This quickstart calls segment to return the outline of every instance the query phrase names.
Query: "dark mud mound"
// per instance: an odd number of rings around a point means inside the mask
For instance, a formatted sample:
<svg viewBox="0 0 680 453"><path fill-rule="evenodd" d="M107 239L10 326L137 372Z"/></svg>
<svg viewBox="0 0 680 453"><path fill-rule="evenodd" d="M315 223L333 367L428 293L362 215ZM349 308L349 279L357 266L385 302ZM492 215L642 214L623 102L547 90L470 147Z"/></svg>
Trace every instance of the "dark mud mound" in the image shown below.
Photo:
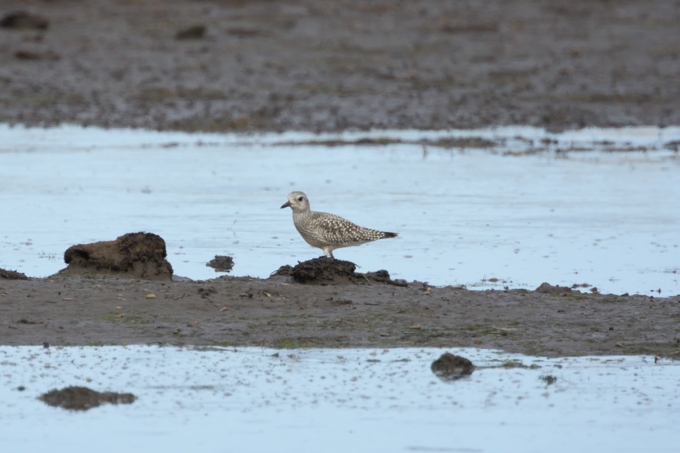
<svg viewBox="0 0 680 453"><path fill-rule="evenodd" d="M571 292L571 288L556 285L552 285L544 281L536 290L536 292L547 294L560 294L568 292Z"/></svg>
<svg viewBox="0 0 680 453"><path fill-rule="evenodd" d="M136 278L152 280L171 280L173 272L171 264L165 259L167 255L165 242L160 236L150 233L127 233L113 241L105 241L88 244L75 245L66 250L64 258L69 267L59 272L68 274L93 273L123 275L128 275Z"/></svg>
<svg viewBox="0 0 680 453"><path fill-rule="evenodd" d="M206 25L198 24L179 30L174 37L178 40L187 40L194 39L198 40L204 38L206 34L207 29Z"/></svg>
<svg viewBox="0 0 680 453"><path fill-rule="evenodd" d="M434 361L431 366L432 372L443 381L453 381L471 375L474 370L474 366L471 361L463 357L454 355L450 353L444 353L440 358Z"/></svg>
<svg viewBox="0 0 680 453"><path fill-rule="evenodd" d="M355 264L347 261L333 259L322 257L299 263L291 270L291 275L296 282L306 284L353 283L356 281Z"/></svg>
<svg viewBox="0 0 680 453"><path fill-rule="evenodd" d="M217 272L229 272L233 269L234 263L232 256L226 256L216 255L215 258L207 263L206 266L213 268Z"/></svg>
<svg viewBox="0 0 680 453"><path fill-rule="evenodd" d="M14 11L16 12L9 13L0 19L0 28L15 29L32 29L45 30L48 28L49 22L46 18L31 14L25 11Z"/></svg>
<svg viewBox="0 0 680 453"><path fill-rule="evenodd" d="M376 282L401 286L407 286L406 282L402 280L392 280L386 270L381 270L364 274L355 272L356 268L355 264L348 261L339 260L326 257L321 257L299 263L293 267L287 265L280 268L271 275L290 275L296 283L319 285L342 284L352 283L356 284Z"/></svg>
<svg viewBox="0 0 680 453"><path fill-rule="evenodd" d="M133 394L128 393L98 392L85 387L71 386L58 390L55 389L40 396L39 399L51 406L77 411L85 411L106 403L115 404L130 404L134 402L136 398Z"/></svg>
<svg viewBox="0 0 680 453"><path fill-rule="evenodd" d="M0 279L13 280L27 280L27 276L24 274L16 271L1 269L0 267Z"/></svg>

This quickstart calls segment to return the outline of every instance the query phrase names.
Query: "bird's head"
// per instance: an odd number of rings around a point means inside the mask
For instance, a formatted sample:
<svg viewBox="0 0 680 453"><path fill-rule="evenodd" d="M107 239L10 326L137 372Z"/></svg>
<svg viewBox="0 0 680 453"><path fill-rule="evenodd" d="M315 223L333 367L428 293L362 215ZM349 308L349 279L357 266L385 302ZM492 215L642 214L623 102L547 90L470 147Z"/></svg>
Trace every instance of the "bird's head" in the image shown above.
<svg viewBox="0 0 680 453"><path fill-rule="evenodd" d="M297 191L295 192L291 192L288 196L288 201L281 206L281 209L289 207L295 212L304 212L310 210L310 205L307 196L302 192Z"/></svg>

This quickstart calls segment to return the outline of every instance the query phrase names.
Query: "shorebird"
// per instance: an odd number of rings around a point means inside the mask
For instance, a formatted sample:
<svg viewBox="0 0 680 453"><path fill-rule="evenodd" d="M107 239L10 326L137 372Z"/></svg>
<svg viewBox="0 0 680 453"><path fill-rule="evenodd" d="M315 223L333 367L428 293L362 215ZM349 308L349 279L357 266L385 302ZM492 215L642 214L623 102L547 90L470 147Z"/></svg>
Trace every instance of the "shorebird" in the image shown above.
<svg viewBox="0 0 680 453"><path fill-rule="evenodd" d="M334 257L332 251L339 248L353 246L357 246L380 239L397 237L397 233L385 232L361 227L337 215L321 212L312 211L307 196L302 192L297 191L289 194L287 202L282 205L280 209L291 207L294 225L304 240L313 247L321 248L325 256Z"/></svg>

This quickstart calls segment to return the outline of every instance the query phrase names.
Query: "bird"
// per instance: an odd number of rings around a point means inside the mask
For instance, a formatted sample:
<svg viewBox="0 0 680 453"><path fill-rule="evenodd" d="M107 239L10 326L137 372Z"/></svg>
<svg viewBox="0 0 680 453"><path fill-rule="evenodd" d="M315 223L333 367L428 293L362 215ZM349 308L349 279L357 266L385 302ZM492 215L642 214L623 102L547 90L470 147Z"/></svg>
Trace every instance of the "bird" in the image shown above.
<svg viewBox="0 0 680 453"><path fill-rule="evenodd" d="M343 218L333 214L311 210L309 200L306 194L296 190L288 195L288 201L282 205L281 210L288 207L292 208L293 223L304 240L312 246L322 249L325 256L334 259L333 250L344 247L357 246L380 239L398 237L397 233L379 231L359 226Z"/></svg>

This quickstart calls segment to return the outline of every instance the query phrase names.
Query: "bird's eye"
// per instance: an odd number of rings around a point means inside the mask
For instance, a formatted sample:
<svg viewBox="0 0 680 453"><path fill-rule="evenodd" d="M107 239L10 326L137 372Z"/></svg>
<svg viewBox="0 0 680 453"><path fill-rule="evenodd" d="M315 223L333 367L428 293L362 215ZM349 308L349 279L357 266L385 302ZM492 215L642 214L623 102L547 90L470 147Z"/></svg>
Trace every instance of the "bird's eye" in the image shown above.
<svg viewBox="0 0 680 453"><path fill-rule="evenodd" d="M296 200L301 201L303 200L303 197L300 197Z"/></svg>

